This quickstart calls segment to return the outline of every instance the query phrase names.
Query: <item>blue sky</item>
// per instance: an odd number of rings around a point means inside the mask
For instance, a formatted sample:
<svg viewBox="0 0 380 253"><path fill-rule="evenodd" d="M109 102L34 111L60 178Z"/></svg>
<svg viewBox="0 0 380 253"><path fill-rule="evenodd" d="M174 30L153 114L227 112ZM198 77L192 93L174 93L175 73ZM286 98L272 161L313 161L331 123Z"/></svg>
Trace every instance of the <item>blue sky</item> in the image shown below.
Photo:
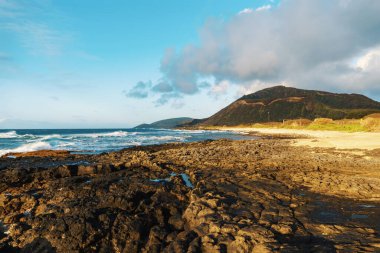
<svg viewBox="0 0 380 253"><path fill-rule="evenodd" d="M201 118L209 116L243 94L273 85L282 84L305 88L318 88L335 91L360 92L378 100L380 92L376 67L380 58L379 37L373 36L367 41L350 39L365 35L360 33L364 25L368 32L378 24L378 20L368 7L343 6L343 0L336 0L336 6L331 6L330 1L310 1L311 4L300 4L299 0L278 1L268 0L257 1L205 0L180 1L174 0L105 1L73 0L57 1L49 0L0 0L0 128L45 128L130 127L140 123L173 117L186 116ZM295 15L299 10L317 16L340 31L346 27L358 30L357 34L336 36L333 31L326 30L323 23L312 29L327 39L314 39L310 34L310 27L315 25L307 16ZM359 23L355 20L344 21L339 17L352 7L368 13L368 21L356 28L349 22ZM354 41L345 47L329 47L338 41L337 37ZM291 30L285 33L280 25L288 22ZM336 18L323 16L327 9ZM301 43L299 48L291 49L297 43ZM322 79L319 73L328 73ZM321 46L329 50L318 51ZM361 82L359 87L351 81ZM306 56L316 61L305 60ZM293 32L296 36L286 37ZM278 45L284 44L285 50ZM372 9L377 10L377 3Z"/></svg>

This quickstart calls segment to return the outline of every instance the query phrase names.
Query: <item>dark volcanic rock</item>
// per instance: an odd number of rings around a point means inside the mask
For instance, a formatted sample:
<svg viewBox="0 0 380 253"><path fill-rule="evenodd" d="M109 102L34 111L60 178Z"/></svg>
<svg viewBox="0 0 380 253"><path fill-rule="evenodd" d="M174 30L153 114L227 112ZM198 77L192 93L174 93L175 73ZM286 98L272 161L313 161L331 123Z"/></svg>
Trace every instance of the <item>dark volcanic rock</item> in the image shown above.
<svg viewBox="0 0 380 253"><path fill-rule="evenodd" d="M380 162L378 158L366 159L345 155L338 159L336 153L326 154L324 150L310 150L303 148L289 147L287 140L231 141L222 140L209 142L186 144L173 144L135 148L107 154L88 156L67 155L54 159L50 157L26 157L14 159L9 163L8 159L1 159L0 182L0 252L335 252L343 249L352 252L379 250L380 243L378 236L379 229L377 220L380 214L379 202L373 201L369 203L362 200L380 195L380 188L375 178ZM183 179L182 174L188 175L193 187L189 187ZM353 165L357 170L353 181L351 169Z"/></svg>

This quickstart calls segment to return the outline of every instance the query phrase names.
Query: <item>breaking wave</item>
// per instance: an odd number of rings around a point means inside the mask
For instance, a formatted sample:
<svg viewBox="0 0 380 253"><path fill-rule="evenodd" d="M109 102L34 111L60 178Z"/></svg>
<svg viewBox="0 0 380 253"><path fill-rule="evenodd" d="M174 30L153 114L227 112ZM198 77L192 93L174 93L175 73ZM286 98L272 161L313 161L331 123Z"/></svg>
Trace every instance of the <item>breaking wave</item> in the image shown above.
<svg viewBox="0 0 380 253"><path fill-rule="evenodd" d="M160 144L172 142L184 142L199 141L209 139L227 138L230 137L240 139L241 135L238 138L236 134L222 131L190 130L148 129L143 130L139 129L101 129L97 130L91 129L53 129L35 130L31 130L3 130L0 134L0 156L9 153L29 152L44 149L63 150L67 150L75 152L97 153L114 151L133 146Z"/></svg>
<svg viewBox="0 0 380 253"><path fill-rule="evenodd" d="M104 137L124 137L128 135L128 132L122 131L117 131L113 132L107 133L102 133L84 134L79 134L75 136L82 137L101 138Z"/></svg>
<svg viewBox="0 0 380 253"><path fill-rule="evenodd" d="M49 143L45 142L40 142L41 141L37 142L31 143L20 145L22 146L13 149L1 150L0 151L0 156L4 155L8 153L19 153L36 151L40 150L51 149L52 147Z"/></svg>
<svg viewBox="0 0 380 253"><path fill-rule="evenodd" d="M62 136L58 134L54 134L50 135L42 136L43 137L39 140L44 140L55 139L62 138Z"/></svg>
<svg viewBox="0 0 380 253"><path fill-rule="evenodd" d="M8 138L17 138L18 136L16 132L17 131L12 131L8 132L0 133L0 138L5 138L3 139Z"/></svg>
<svg viewBox="0 0 380 253"><path fill-rule="evenodd" d="M145 141L183 141L185 140L187 136L142 136L138 139Z"/></svg>
<svg viewBox="0 0 380 253"><path fill-rule="evenodd" d="M0 139L6 139L23 138L33 138L38 137L32 134L19 135L16 131L10 131L8 132L4 132L0 133Z"/></svg>

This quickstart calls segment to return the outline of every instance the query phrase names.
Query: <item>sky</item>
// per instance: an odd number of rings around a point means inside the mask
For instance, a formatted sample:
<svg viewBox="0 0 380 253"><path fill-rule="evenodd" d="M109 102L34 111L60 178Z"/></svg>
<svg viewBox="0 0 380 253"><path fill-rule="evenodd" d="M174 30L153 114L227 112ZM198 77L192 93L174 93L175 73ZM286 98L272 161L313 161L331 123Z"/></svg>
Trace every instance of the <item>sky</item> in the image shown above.
<svg viewBox="0 0 380 253"><path fill-rule="evenodd" d="M242 95L275 85L349 93L361 93L380 101L380 6L380 1L374 0L238 0L146 0L132 1L116 0L112 1L100 0L0 0L0 128L123 128L167 118L182 117L204 118L210 116Z"/></svg>

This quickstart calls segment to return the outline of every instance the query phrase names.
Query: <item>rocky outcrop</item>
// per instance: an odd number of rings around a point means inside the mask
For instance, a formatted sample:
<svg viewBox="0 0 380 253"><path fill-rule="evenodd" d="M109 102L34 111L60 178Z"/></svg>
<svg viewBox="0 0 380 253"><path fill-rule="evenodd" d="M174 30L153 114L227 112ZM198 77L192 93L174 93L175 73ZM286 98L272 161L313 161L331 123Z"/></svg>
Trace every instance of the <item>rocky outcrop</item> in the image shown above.
<svg viewBox="0 0 380 253"><path fill-rule="evenodd" d="M380 166L380 160L374 150L366 158L330 150L328 155L325 149L309 149L289 146L288 140L231 141L221 140L187 144L173 144L135 148L107 154L88 156L71 155L52 158L44 157L0 158L0 251L11 252L334 252L344 249L353 252L380 250L378 218L380 214L380 179L377 171Z"/></svg>

